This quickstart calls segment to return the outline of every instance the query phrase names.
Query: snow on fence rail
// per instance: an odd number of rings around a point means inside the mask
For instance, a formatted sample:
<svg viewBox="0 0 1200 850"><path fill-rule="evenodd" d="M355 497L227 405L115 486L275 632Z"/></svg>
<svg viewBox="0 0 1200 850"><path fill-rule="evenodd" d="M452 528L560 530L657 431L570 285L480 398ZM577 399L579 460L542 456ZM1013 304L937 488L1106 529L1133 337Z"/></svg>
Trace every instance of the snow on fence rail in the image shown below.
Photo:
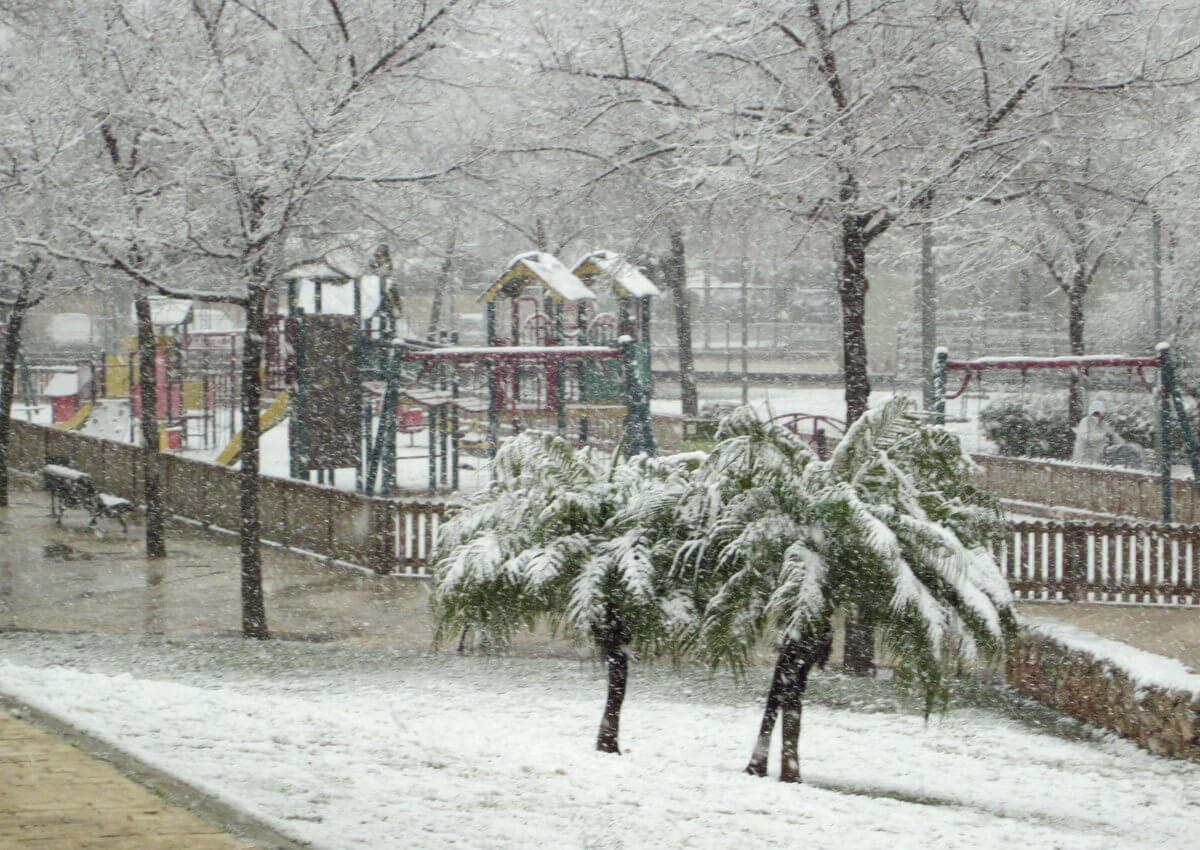
<svg viewBox="0 0 1200 850"><path fill-rule="evenodd" d="M1116 515L1156 521L1162 518L1162 482L1157 474L1133 470L1089 466L1045 459L1016 458L977 454L972 456L980 471L976 481L979 486L1000 498L1009 501L1097 514ZM1172 481L1173 518L1178 523L1200 523L1200 502L1196 488L1190 480Z"/></svg>
<svg viewBox="0 0 1200 850"><path fill-rule="evenodd" d="M1026 601L1071 601L1174 605L1200 605L1200 527L1174 524L1071 521L1022 521L1014 523L1010 534L994 554L1016 598Z"/></svg>

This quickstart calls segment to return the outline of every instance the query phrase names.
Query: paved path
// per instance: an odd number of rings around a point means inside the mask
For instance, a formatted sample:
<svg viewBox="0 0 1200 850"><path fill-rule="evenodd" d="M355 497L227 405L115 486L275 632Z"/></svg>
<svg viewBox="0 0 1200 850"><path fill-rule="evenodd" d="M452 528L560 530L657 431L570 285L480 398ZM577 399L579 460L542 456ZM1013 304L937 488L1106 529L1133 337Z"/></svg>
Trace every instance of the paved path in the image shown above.
<svg viewBox="0 0 1200 850"><path fill-rule="evenodd" d="M1200 606L1174 608L1126 605L1069 603L1058 604L1038 603L1020 603L1017 607L1021 614L1036 617L1054 619L1156 654L1178 659L1194 672L1200 673Z"/></svg>
<svg viewBox="0 0 1200 850"><path fill-rule="evenodd" d="M171 803L126 776L112 764L89 755L58 734L52 734L8 712L0 710L0 849L31 850L38 848L69 850L128 848L132 850L244 850L272 846L238 837L187 809Z"/></svg>

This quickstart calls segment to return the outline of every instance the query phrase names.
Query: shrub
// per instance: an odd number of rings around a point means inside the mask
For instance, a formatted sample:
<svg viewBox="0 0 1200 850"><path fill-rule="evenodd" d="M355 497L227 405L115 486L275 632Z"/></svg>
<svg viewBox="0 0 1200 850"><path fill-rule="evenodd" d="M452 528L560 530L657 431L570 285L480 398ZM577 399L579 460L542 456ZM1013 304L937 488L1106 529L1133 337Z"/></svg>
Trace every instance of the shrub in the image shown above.
<svg viewBox="0 0 1200 850"><path fill-rule="evenodd" d="M1062 398L1008 399L994 402L983 409L980 416L987 438L996 443L998 452L1003 456L1071 459L1075 440L1072 423L1068 421L1066 399ZM1125 441L1148 448L1154 446L1159 427L1158 397L1147 393L1136 402L1116 395L1094 395L1091 401L1103 403L1105 416L1115 432ZM1184 442L1173 416L1169 450L1177 457L1184 453ZM1189 422L1194 434L1197 427L1197 411L1189 410Z"/></svg>
<svg viewBox="0 0 1200 850"><path fill-rule="evenodd" d="M1059 459L1071 459L1074 443L1074 433L1068 420L1065 402L1061 406L1042 401L1032 403L1026 400L1005 400L992 403L981 412L980 417L987 438L996 444L1000 455L1019 457L1043 457Z"/></svg>

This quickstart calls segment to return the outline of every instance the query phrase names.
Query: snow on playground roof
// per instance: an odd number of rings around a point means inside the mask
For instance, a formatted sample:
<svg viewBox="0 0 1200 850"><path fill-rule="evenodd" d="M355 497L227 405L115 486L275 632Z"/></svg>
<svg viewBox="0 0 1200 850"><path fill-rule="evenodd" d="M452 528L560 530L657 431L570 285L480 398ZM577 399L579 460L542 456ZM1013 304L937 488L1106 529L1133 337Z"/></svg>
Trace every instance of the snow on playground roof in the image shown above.
<svg viewBox="0 0 1200 850"><path fill-rule="evenodd" d="M76 395L79 390L79 377L77 372L58 372L53 375L43 391L43 395L49 398L67 397Z"/></svg>
<svg viewBox="0 0 1200 850"><path fill-rule="evenodd" d="M622 297L635 297L659 296L661 291L642 272L640 268L621 255L605 250L590 253L578 261L573 270L574 274L581 279L600 278L608 281Z"/></svg>
<svg viewBox="0 0 1200 850"><path fill-rule="evenodd" d="M152 326L175 326L187 323L190 319L193 307L193 301L185 299L178 299L161 296L149 296Z"/></svg>
<svg viewBox="0 0 1200 850"><path fill-rule="evenodd" d="M282 278L286 280L346 280L346 275L336 271L323 262L319 261L307 262L294 267L283 274Z"/></svg>
<svg viewBox="0 0 1200 850"><path fill-rule="evenodd" d="M349 280L362 276L364 268L354 249L345 247L331 250L318 260L311 260L303 262L285 272L281 277L286 280L318 280L325 281L338 279Z"/></svg>
<svg viewBox="0 0 1200 850"><path fill-rule="evenodd" d="M320 313L328 315L354 315L354 291L351 280L343 276L333 279L315 279L311 278L299 279L296 295L296 305L306 313ZM382 297L382 278L376 275L365 275L359 278L361 297L361 309L360 318L367 318L374 315L379 309ZM321 310L316 310L316 289L319 283L321 290Z"/></svg>
<svg viewBox="0 0 1200 850"><path fill-rule="evenodd" d="M500 294L514 296L533 283L542 286L557 300L573 302L596 298L595 293L557 258L550 254L542 252L529 252L516 256L509 264L505 271L480 298L485 301L492 301Z"/></svg>

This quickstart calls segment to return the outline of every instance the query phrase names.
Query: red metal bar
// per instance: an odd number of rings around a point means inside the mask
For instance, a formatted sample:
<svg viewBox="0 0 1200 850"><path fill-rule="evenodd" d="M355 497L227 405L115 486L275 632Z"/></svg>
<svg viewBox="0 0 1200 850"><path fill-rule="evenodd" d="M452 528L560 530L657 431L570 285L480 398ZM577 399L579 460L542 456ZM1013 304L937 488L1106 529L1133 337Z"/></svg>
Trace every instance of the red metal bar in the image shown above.
<svg viewBox="0 0 1200 850"><path fill-rule="evenodd" d="M947 360L946 367L948 371L958 371L981 372L986 370L1003 369L1081 368L1085 369L1095 367L1160 368L1162 364L1160 356L1136 357L1084 356L1070 356L1049 358L982 358L970 361Z"/></svg>

